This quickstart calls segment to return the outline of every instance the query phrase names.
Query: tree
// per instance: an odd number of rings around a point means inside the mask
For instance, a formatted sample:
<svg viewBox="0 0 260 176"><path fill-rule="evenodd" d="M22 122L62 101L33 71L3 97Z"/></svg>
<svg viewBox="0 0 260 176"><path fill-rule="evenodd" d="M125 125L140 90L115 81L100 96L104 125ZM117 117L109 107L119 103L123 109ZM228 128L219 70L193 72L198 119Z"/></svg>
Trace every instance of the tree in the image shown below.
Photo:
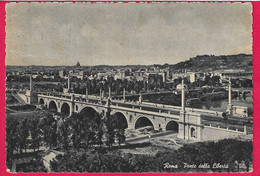
<svg viewBox="0 0 260 176"><path fill-rule="evenodd" d="M19 135L18 130L18 126L19 124L17 120L11 119L7 119L6 122L6 144L7 152L7 156L12 156L15 149L17 148L17 144Z"/></svg>
<svg viewBox="0 0 260 176"><path fill-rule="evenodd" d="M27 119L23 119L21 123L18 126L18 135L19 133L18 140L18 145L20 149L20 153L22 153L22 149L24 149L26 153L26 150L28 146L28 142L27 138L29 137L29 126L28 121Z"/></svg>
<svg viewBox="0 0 260 176"><path fill-rule="evenodd" d="M80 133L84 132L82 128L81 130L82 124L81 126L82 122L82 118L80 114L73 113L69 120L69 121L71 137L73 145L73 148L78 150L80 147L80 146L82 139L81 140L82 134Z"/></svg>
<svg viewBox="0 0 260 176"><path fill-rule="evenodd" d="M56 147L57 143L57 122L53 117L53 116L49 114L45 117L44 117L40 123L40 127L42 132L43 137L43 141L47 147L48 145L50 149L54 147Z"/></svg>
<svg viewBox="0 0 260 176"><path fill-rule="evenodd" d="M30 127L31 141L31 148L35 149L34 150L38 148L38 151L41 144L41 131L39 127L39 119L37 118L33 118L35 119L30 120L29 127L30 125L29 129Z"/></svg>
<svg viewBox="0 0 260 176"><path fill-rule="evenodd" d="M69 138L69 127L68 120L66 119L60 119L60 125L59 125L57 130L58 134L58 137L57 138L59 146L63 149L66 150L69 148L70 139Z"/></svg>
<svg viewBox="0 0 260 176"><path fill-rule="evenodd" d="M92 117L92 114L74 114L70 117L69 122L71 138L73 145L74 148L78 150L81 146L83 144L87 146L88 147L93 144L97 144L101 146L103 143L103 121L100 114L99 114L95 112Z"/></svg>
<svg viewBox="0 0 260 176"><path fill-rule="evenodd" d="M103 137L104 131L103 133L104 122L102 116L96 113L95 112L95 116L93 122L95 123L92 123L95 135L95 140L96 144L97 144L101 147L103 143Z"/></svg>
<svg viewBox="0 0 260 176"><path fill-rule="evenodd" d="M108 148L111 148L113 143L115 142L115 120L113 119L116 119L112 116L111 118L110 111L109 109L106 114L104 122L105 124L105 131L106 141L106 145L110 147Z"/></svg>
<svg viewBox="0 0 260 176"><path fill-rule="evenodd" d="M116 138L118 142L118 145L121 146L121 144L125 142L125 137L126 139L125 134L125 129L119 128L117 128L116 131Z"/></svg>
<svg viewBox="0 0 260 176"><path fill-rule="evenodd" d="M108 151L105 153L95 152L87 150L84 152L78 152L72 151L67 153L62 156L57 156L55 160L50 163L53 172L59 172L200 172L223 172L232 171L239 172L239 168L234 165L236 162L246 161L248 169L252 160L252 142L246 141L240 141L232 139L227 139L217 142L200 142L191 144L187 144L177 150L165 149L165 151L159 152L154 156L140 155L124 154L122 157L122 153L115 151ZM211 166L209 169L204 169L198 170L198 168L194 169L186 168L183 167L183 163L200 165L199 164L207 163ZM216 169L212 168L213 163L220 163L222 164L229 163L228 169ZM172 165L178 165L178 169L170 169L164 168L164 164L168 162Z"/></svg>

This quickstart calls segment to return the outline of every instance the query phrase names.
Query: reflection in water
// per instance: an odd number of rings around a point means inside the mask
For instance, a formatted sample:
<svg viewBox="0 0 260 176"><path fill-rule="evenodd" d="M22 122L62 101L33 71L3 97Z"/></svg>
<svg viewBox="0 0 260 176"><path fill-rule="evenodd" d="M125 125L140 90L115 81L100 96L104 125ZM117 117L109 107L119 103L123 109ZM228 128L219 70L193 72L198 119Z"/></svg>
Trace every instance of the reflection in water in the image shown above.
<svg viewBox="0 0 260 176"><path fill-rule="evenodd" d="M228 100L218 100L214 101L209 101L203 102L199 104L194 104L189 107L195 108L211 110L218 111L225 111L227 107L228 103ZM236 106L245 106L251 108L253 107L252 100L253 100L252 97L246 97L245 100L244 100L240 98L236 98L232 99L232 104Z"/></svg>
<svg viewBox="0 0 260 176"><path fill-rule="evenodd" d="M151 95L143 96L144 100L149 102L166 104L169 105L177 106L181 106L181 97L173 94L169 94L167 95ZM203 109L217 111L222 111L222 112L226 111L228 103L228 99L224 99L222 100L216 100L212 101L210 100L197 103L192 103L189 107L200 109ZM252 103L253 101L251 94L246 94L246 95L243 100L241 97L234 97L232 100L232 104L236 106L244 106L250 108L248 109L252 109L253 105Z"/></svg>

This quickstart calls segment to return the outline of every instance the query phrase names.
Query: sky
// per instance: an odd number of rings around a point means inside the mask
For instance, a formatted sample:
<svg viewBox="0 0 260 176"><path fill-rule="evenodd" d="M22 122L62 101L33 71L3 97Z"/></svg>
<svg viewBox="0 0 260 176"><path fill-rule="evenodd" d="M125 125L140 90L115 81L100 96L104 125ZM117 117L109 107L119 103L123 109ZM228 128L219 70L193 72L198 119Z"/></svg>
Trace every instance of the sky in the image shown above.
<svg viewBox="0 0 260 176"><path fill-rule="evenodd" d="M247 54L252 54L252 3L28 3L24 2L22 3L8 3L6 7L6 65L75 65L78 60L81 65L87 66L98 65L140 65L163 64L175 64L182 61L187 60L198 55L210 54L217 55L228 55L244 53Z"/></svg>

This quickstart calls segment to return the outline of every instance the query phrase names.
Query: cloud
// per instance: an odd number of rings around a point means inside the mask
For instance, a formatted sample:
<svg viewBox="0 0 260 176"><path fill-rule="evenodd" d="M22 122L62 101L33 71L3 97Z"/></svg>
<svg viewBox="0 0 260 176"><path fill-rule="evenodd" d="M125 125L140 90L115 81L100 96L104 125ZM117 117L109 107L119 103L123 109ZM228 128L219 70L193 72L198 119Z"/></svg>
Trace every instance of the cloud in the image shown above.
<svg viewBox="0 0 260 176"><path fill-rule="evenodd" d="M7 34L6 61L7 65L15 65L18 63L22 65L29 65L33 64L44 65L74 65L76 61L80 61L81 65L92 65L107 64L111 65L168 63L173 64L201 54L213 54L218 55L227 54L252 53L251 45L252 41L251 30L252 21L251 10L251 3L138 3L118 3L114 4L94 3L8 3L6 8L7 12L7 23L6 30Z"/></svg>

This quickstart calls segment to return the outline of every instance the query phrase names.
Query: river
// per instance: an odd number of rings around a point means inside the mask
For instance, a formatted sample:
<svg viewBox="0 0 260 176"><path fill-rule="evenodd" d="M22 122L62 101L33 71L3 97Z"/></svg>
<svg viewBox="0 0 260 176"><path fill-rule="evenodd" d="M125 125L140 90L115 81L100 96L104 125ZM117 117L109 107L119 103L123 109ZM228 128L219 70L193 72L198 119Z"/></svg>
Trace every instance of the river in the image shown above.
<svg viewBox="0 0 260 176"><path fill-rule="evenodd" d="M189 106L190 107L194 108L210 110L217 111L222 111L222 112L226 111L226 110L228 103L228 99L226 98L227 99L215 100L210 100L199 102L194 103ZM149 95L143 96L144 100L144 101L156 103L166 104L170 105L179 106L181 105L181 100L180 96L177 96L173 94L163 94L159 95ZM233 97L232 102L233 105L238 106L244 106L250 108L248 109L252 109L253 105L253 101L252 96L249 95L243 99L240 97ZM138 97L131 97L130 100L133 100L138 101Z"/></svg>
<svg viewBox="0 0 260 176"><path fill-rule="evenodd" d="M196 108L209 110L220 111L225 111L227 107L228 103L228 100L217 100L213 101L208 101L195 104L193 104L189 107ZM253 101L252 97L246 97L244 101L242 98L233 98L232 100L232 104L236 106L246 106L244 107L252 108L253 106L252 99Z"/></svg>

